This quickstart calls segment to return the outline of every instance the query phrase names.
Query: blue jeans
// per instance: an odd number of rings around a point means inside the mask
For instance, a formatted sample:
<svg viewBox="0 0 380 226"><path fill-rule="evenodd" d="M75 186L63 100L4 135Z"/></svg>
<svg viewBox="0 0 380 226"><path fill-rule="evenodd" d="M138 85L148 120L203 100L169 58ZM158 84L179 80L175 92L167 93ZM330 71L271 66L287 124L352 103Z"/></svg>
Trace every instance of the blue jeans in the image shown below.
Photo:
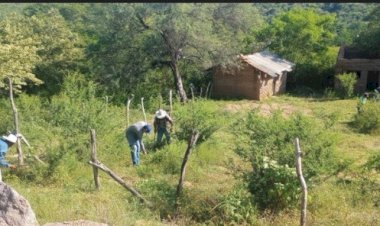
<svg viewBox="0 0 380 226"><path fill-rule="evenodd" d="M170 134L166 128L158 128L157 133L157 138L156 142L157 144L161 144L162 138L164 134L165 136L165 137L168 145L169 144L171 143L170 138Z"/></svg>
<svg viewBox="0 0 380 226"><path fill-rule="evenodd" d="M137 140L133 145L130 145L131 149L131 153L132 161L133 165L139 165L140 163L140 148L141 150L140 144Z"/></svg>

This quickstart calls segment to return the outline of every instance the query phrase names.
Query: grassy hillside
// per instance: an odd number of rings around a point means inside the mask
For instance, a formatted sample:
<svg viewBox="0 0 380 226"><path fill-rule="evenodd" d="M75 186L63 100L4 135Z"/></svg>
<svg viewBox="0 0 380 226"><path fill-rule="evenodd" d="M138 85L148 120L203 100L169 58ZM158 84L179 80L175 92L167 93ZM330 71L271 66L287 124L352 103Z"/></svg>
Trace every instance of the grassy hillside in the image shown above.
<svg viewBox="0 0 380 226"><path fill-rule="evenodd" d="M23 121L22 128L34 148L24 150L27 156L38 155L46 164L37 163L32 157L27 158L28 165L20 168L15 172L3 171L3 180L28 199L40 223L84 219L107 223L111 225L160 225L168 223L175 223L181 225L192 224L244 224L248 222L254 225L297 225L299 221L299 210L293 208L277 214L264 213L250 208L247 201L250 196L243 186L241 174L252 169L250 163L243 160L235 152L236 138L231 127L236 120L243 118L251 111L256 108L260 109L260 115L267 117L277 109L281 109L285 118L299 112L320 122L332 121L330 129L337 140L337 150L341 158L348 162L348 166L336 176L318 178L322 182L309 189L308 221L310 225L376 225L380 223L380 214L378 205L380 201L379 186L376 181L379 175L374 171L363 173L362 167L372 155L380 152L379 137L375 135L359 134L349 125L356 111L356 99L344 100L329 100L283 96L272 98L263 102L243 100L227 101L198 100L190 109L197 109L198 105L204 109L212 110L219 128L202 142L198 144L190 159L184 186L184 196L181 200L180 208L175 217L174 204L176 187L178 182L181 164L187 145L186 140L180 140L180 124L176 124L173 144L153 151L153 134L144 138L150 153L142 156L142 166L132 167L128 146L122 134L126 124L124 107L108 106L106 112L99 113L98 118L104 113L106 118L97 129L97 147L99 160L136 188L155 205L152 210L141 203L126 190L105 173L101 172L101 189L97 192L93 183L92 168L87 162L90 154L89 141L89 132L77 133L74 129L72 134L64 134L57 123L56 128L46 127L50 122L35 118L30 114L41 114L41 110L27 104L31 97L22 97L17 101ZM174 117L177 123L186 112L185 106L174 104ZM142 119L142 114L138 104L132 105L131 121ZM10 162L15 162L15 148L9 154ZM148 121L152 120L154 110L148 110ZM1 103L3 109L8 105L5 101ZM78 127L85 126L84 120Z"/></svg>

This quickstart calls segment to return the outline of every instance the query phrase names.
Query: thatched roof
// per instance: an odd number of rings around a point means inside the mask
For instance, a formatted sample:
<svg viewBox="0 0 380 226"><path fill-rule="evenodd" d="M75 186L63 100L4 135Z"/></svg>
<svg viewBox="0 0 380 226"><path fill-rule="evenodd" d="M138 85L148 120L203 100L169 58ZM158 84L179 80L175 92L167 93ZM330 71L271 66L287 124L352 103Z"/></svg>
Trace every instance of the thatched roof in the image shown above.
<svg viewBox="0 0 380 226"><path fill-rule="evenodd" d="M262 51L264 52L260 52L248 55L241 55L240 57L247 63L261 71L273 77L276 77L280 75L285 71L290 72L296 64L281 58L277 55L268 51Z"/></svg>

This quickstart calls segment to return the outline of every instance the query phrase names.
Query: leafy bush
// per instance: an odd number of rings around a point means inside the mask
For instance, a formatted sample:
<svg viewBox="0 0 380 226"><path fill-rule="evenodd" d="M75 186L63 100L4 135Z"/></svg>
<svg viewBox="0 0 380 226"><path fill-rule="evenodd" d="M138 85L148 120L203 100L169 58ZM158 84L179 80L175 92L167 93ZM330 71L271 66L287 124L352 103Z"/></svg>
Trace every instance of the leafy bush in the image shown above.
<svg viewBox="0 0 380 226"><path fill-rule="evenodd" d="M380 104L376 102L368 102L362 107L362 111L357 113L354 117L353 125L354 125L357 130L363 133L376 134L380 132Z"/></svg>
<svg viewBox="0 0 380 226"><path fill-rule="evenodd" d="M66 131L70 133L70 135L76 134L84 132L87 133L90 128L97 128L104 124L107 119L105 114L106 110L106 104L96 99L96 86L93 82L89 82L85 80L83 75L82 75L76 73L67 75L63 84L62 92L58 95L52 97L50 105L51 119L54 125L65 128Z"/></svg>
<svg viewBox="0 0 380 226"><path fill-rule="evenodd" d="M298 198L296 177L293 169L286 166L294 166L294 138L299 137L301 144L301 148L303 152L303 171L307 181L310 182L311 178L321 174L325 174L329 175L338 171L341 167L335 152L335 140L333 136L326 131L325 127L306 117L299 114L292 115L289 119L284 118L279 110L269 117L264 117L259 115L257 110L249 113L245 119L239 120L233 125L236 132L236 137L240 137L237 145L236 152L244 158L250 161L253 167L253 172L247 172L246 180L250 185L250 190L255 198L255 202L263 209L267 208L276 211L293 205ZM274 163L268 165L268 161L273 161Z"/></svg>
<svg viewBox="0 0 380 226"><path fill-rule="evenodd" d="M375 169L376 171L380 171L380 152L378 152L370 156L368 160L364 166L366 169L370 170Z"/></svg>
<svg viewBox="0 0 380 226"><path fill-rule="evenodd" d="M323 93L323 97L328 100L332 100L337 98L337 94L335 90L331 88L326 88Z"/></svg>
<svg viewBox="0 0 380 226"><path fill-rule="evenodd" d="M354 92L354 85L355 85L357 81L357 77L355 73L345 73L337 75L338 80L339 78L340 83L340 87L338 90L338 94L343 98L350 98L353 96Z"/></svg>
<svg viewBox="0 0 380 226"><path fill-rule="evenodd" d="M220 125L220 121L215 117L217 108L208 102L201 100L197 101L188 103L188 104L183 106L175 112L177 124L176 129L176 134L178 139L187 141L191 135L194 128L200 132L200 136L198 140L198 144L204 141L214 133Z"/></svg>
<svg viewBox="0 0 380 226"><path fill-rule="evenodd" d="M245 187L241 185L237 185L228 195L223 196L221 204L215 209L220 217L217 218L220 219L220 222L216 222L222 224L228 223L240 225L250 224L251 225L256 222L256 209L254 205L252 205L252 194L248 193Z"/></svg>
<svg viewBox="0 0 380 226"><path fill-rule="evenodd" d="M277 164L273 161L268 160L265 166L258 168L256 172L251 174L249 178L249 189L254 195L253 199L260 209L280 210L295 206L298 200L301 193L299 182L296 175L295 168L291 168L286 165L281 166Z"/></svg>
<svg viewBox="0 0 380 226"><path fill-rule="evenodd" d="M101 99L96 96L96 84L89 82L80 74L74 73L68 75L63 83L61 93L51 97L50 101L34 96L30 96L23 94L17 98L17 105L20 114L21 128L23 134L25 135L32 147L24 149L27 159L28 164L32 167L23 171L26 176L20 175L21 178L40 183L59 183L66 184L75 175L79 178L84 174L83 170L75 170L82 168L89 158L89 129L95 129L97 134L97 139L100 143L99 147L102 151L98 152L99 159L106 160L111 159L110 155L105 153L112 153L116 155L123 151L123 146L125 139L122 131L125 125L123 111L115 106L109 106ZM38 155L46 164L46 166L40 166L38 162L31 155ZM120 132L115 132L115 128L120 128ZM115 142L115 140L120 140L120 142Z"/></svg>

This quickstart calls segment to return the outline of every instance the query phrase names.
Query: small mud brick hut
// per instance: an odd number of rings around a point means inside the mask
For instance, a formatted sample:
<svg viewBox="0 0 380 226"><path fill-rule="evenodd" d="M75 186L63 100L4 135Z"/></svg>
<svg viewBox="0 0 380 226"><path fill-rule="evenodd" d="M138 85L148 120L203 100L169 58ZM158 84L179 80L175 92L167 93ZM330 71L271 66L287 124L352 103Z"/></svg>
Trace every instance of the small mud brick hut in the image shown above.
<svg viewBox="0 0 380 226"><path fill-rule="evenodd" d="M213 68L212 96L215 98L243 98L255 100L261 100L265 98L283 93L286 91L286 87L287 73L293 70L294 64L286 60L281 58L275 54L268 51L264 51L248 55L240 55L241 65L227 68L223 68L220 66Z"/></svg>

